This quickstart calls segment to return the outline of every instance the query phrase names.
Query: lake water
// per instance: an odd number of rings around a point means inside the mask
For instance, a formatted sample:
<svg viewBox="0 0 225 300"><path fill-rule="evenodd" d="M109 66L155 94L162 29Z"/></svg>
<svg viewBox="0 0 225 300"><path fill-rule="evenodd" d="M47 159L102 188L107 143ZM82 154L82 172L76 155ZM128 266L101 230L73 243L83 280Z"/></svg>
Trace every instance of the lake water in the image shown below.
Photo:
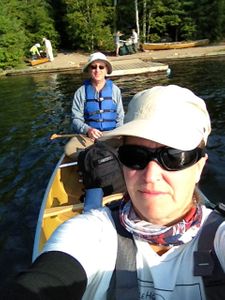
<svg viewBox="0 0 225 300"><path fill-rule="evenodd" d="M1 143L0 154L0 244L0 282L4 282L9 277L24 268L31 260L34 234L39 210L45 189L51 174L62 152L66 140L59 140L50 141L49 137L54 133L70 133L70 112L73 93L81 84L83 79L78 75L69 73L65 74L60 73L56 74L47 74L0 78L0 139ZM114 80L122 91L125 108L133 95L139 91L160 84L177 84L189 88L205 100L212 119L212 131L207 149L209 157L207 165L204 171L200 187L212 202L224 201L225 187L225 75L225 61L221 58L210 60L186 61L169 63L172 73L171 77L155 77L147 75L118 78Z"/></svg>

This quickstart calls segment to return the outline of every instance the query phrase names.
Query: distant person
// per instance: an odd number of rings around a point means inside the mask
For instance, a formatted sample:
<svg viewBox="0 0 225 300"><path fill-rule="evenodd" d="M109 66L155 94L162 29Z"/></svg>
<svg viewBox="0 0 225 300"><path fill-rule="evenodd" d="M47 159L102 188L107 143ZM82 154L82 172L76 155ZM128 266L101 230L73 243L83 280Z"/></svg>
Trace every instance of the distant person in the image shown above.
<svg viewBox="0 0 225 300"><path fill-rule="evenodd" d="M120 36L122 36L122 33L119 31L117 31L114 37L115 49L115 55L118 56L119 56L120 42Z"/></svg>
<svg viewBox="0 0 225 300"><path fill-rule="evenodd" d="M131 38L134 52L136 53L138 50L138 35L136 31L134 30L136 29L132 29L132 34Z"/></svg>
<svg viewBox="0 0 225 300"><path fill-rule="evenodd" d="M111 130L123 124L124 112L121 93L120 89L109 79L106 79L107 74L112 74L112 66L104 54L98 52L90 55L87 63L82 71L88 73L89 79L85 80L83 85L75 92L72 107L72 117L73 129L75 133L85 134L86 135L93 140L97 139L101 136L103 131Z"/></svg>
<svg viewBox="0 0 225 300"><path fill-rule="evenodd" d="M31 47L30 50L31 56L33 61L34 60L40 58L41 56L39 49L41 46L39 43L37 43Z"/></svg>
<svg viewBox="0 0 225 300"><path fill-rule="evenodd" d="M43 38L43 43L44 41L45 47L46 57L51 61L55 60L54 59L52 47L50 40L46 39L48 38Z"/></svg>

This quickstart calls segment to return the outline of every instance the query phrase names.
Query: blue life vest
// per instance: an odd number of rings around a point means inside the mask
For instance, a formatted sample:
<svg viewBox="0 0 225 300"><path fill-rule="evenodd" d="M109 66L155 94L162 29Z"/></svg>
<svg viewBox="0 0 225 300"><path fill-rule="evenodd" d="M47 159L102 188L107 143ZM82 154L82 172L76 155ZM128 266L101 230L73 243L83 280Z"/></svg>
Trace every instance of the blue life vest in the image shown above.
<svg viewBox="0 0 225 300"><path fill-rule="evenodd" d="M113 130L116 126L116 122L117 114L116 110L118 105L113 101L112 96L112 80L106 80L106 83L103 89L99 93L99 97L97 100L96 96L97 94L95 89L92 85L90 80L85 80L84 85L85 83L85 89L86 99L84 107L84 115L85 123L92 127L100 130L101 131Z"/></svg>

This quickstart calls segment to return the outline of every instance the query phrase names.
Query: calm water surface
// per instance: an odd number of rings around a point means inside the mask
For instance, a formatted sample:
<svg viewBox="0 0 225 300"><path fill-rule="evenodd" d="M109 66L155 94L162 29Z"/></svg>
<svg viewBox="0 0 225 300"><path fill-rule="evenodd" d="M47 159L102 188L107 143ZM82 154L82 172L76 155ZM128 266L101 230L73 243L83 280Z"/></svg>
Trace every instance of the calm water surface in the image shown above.
<svg viewBox="0 0 225 300"><path fill-rule="evenodd" d="M36 223L43 195L50 176L58 159L62 153L65 140L58 140L50 141L49 137L54 133L70 133L70 113L72 97L75 89L81 85L83 79L77 74L54 74L34 75L15 77L0 78L0 139L1 143L0 154L0 268L0 282L4 282L8 278L25 267L31 260L33 241ZM225 61L222 59L206 60L169 63L173 73L170 78L164 77L153 77L148 75L119 78L114 80L122 90L125 108L133 95L140 90L151 87L157 84L176 84L190 88L205 100L211 116L213 130L209 140L208 149L209 159L201 181L201 188L212 202L224 201L225 187L225 73Z"/></svg>

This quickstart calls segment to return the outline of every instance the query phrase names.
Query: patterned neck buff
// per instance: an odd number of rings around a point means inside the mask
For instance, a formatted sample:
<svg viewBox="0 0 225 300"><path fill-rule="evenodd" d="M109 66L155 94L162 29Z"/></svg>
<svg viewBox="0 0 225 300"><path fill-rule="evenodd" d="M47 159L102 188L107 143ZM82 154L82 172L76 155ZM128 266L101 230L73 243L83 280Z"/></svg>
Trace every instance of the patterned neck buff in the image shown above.
<svg viewBox="0 0 225 300"><path fill-rule="evenodd" d="M184 218L184 219L175 224L171 226L157 225L140 219L134 210L131 201L127 201L123 200L121 204L120 211L120 218L121 224L125 227L127 231L131 232L134 236L151 244L167 246L175 246L179 245L184 244L191 241L195 236L199 229L202 219L202 209L201 205L196 205L198 206L192 208L189 212Z"/></svg>

